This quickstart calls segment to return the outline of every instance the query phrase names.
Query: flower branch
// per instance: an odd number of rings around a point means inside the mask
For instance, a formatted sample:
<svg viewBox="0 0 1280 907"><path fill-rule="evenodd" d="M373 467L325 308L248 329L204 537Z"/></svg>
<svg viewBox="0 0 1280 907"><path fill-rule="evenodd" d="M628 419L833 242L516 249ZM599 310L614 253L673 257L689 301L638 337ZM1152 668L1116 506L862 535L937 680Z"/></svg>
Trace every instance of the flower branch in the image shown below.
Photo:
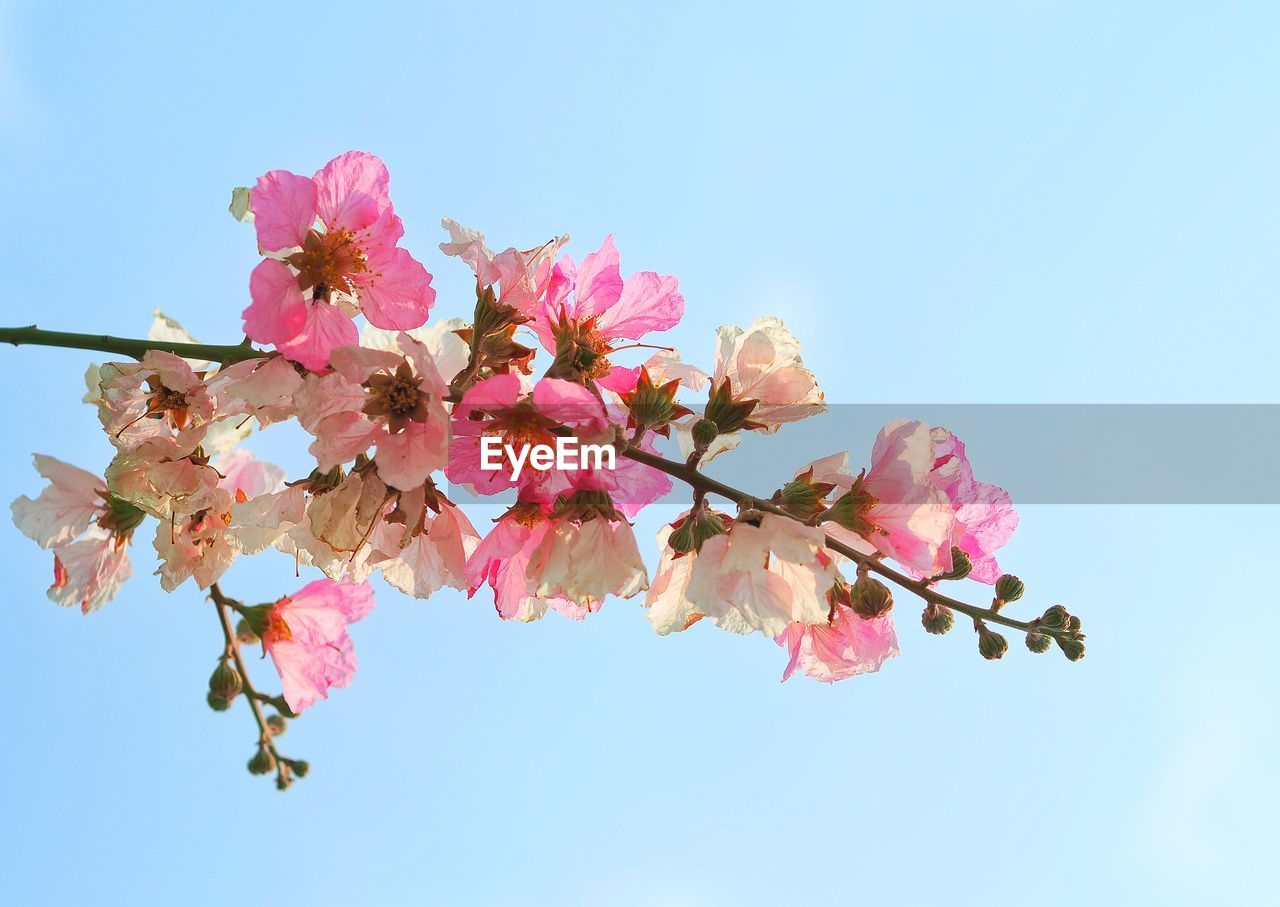
<svg viewBox="0 0 1280 907"><path fill-rule="evenodd" d="M157 350L196 360L216 361L228 365L248 359L270 355L266 352L255 348L248 340L236 345L214 345L197 343L124 338L101 334L92 334L43 330L34 325L19 327L0 328L0 342L16 346L32 345L96 351L117 354L140 360L149 350Z"/></svg>
<svg viewBox="0 0 1280 907"><path fill-rule="evenodd" d="M963 602L937 591L929 579L914 579L891 568L878 557L863 553L826 534L825 546L855 562L861 570L874 572L924 600L928 604L950 609L966 615L975 621L975 630L979 629L978 622L988 621L1027 633L1038 633L1069 642L1074 638L1069 626L1044 625L1038 619L1028 622L1012 618L999 611L1006 601L996 598L991 607L985 608ZM685 482L699 493L713 493L735 503L739 508L759 510L802 522L796 515L768 501L714 479L698 469L694 457L687 463L672 461L634 446L626 446L621 455Z"/></svg>
<svg viewBox="0 0 1280 907"><path fill-rule="evenodd" d="M276 770L276 787L281 790L287 789L295 778L305 777L309 769L308 762L282 756L275 744L275 738L283 728L284 715L264 716L262 705L269 704L282 712L280 697L272 697L258 691L253 687L241 651L239 637L231 622L230 614L244 612L242 603L225 595L216 581L209 587L209 597L217 611L225 642L225 653L222 659L231 658L239 681L230 680L222 663L211 679L210 702L218 710L223 710L237 694L243 696L248 703L258 729L258 749L247 765L252 774L265 774ZM230 697L222 695L234 691ZM213 689L221 683L221 689Z"/></svg>
<svg viewBox="0 0 1280 907"><path fill-rule="evenodd" d="M783 681L797 671L825 683L876 670L899 653L890 584L924 600L923 629L945 634L959 613L971 619L984 658L1002 658L1009 644L992 626L1020 630L1034 653L1055 643L1073 662L1085 654L1079 619L1058 604L1026 622L1005 614L1005 605L1022 599L1022 580L1001 572L994 554L1013 534L1019 518L1005 489L977 478L961 440L944 427L900 419L881 428L860 474L842 450L799 468L767 500L725 484L702 472L750 431L771 433L827 408L817 378L802 362L799 341L777 317L717 329L714 369L706 372L650 338L679 324L686 306L676 277L646 270L624 275L612 236L578 261L561 251L569 237L494 253L481 234L446 219L442 251L472 268L476 291L470 319L428 321L436 296L431 273L401 244L406 231L390 200L387 167L373 155L355 151L337 156L312 176L274 169L232 195L231 213L254 228L260 260L248 276L250 304L241 313L245 341L232 345L201 344L158 311L147 340L17 327L0 328L0 343L101 351L115 359L89 369L87 396L115 454L100 475L37 453L34 466L49 483L35 500L21 496L11 505L17 528L54 556L50 599L90 612L112 598L132 571L128 552L141 524L153 518L160 587L169 592L190 580L209 592L225 641L209 683L208 704L220 712L243 695L259 730L250 772L274 775L281 790L307 772L307 763L280 755L275 740L290 719L354 680L357 662L348 628L375 607L371 575L420 600L447 586L473 595L487 586L500 619L529 622L553 612L581 621L612 598L642 600L647 620L660 636L683 631L703 620L740 635L757 634L789 650ZM224 594L217 582L237 558L271 550L324 575L287 595L256 595L251 607ZM257 430L288 421L308 434L313 469L298 482L238 445ZM674 479L691 488L690 509L658 532L659 562L651 574L632 528L636 515L671 492ZM513 490L516 503L482 533L436 485L439 475L485 496ZM260 641L282 679L278 697L252 687L240 647ZM995 587L991 606L981 607L945 595L937 584L966 577ZM655 438L676 437L681 458L662 457ZM684 391L706 394L701 416L679 399ZM736 518L711 507L712 497L737 504ZM638 366L626 361L641 349L654 352ZM549 364L536 379L532 361L541 354Z"/></svg>

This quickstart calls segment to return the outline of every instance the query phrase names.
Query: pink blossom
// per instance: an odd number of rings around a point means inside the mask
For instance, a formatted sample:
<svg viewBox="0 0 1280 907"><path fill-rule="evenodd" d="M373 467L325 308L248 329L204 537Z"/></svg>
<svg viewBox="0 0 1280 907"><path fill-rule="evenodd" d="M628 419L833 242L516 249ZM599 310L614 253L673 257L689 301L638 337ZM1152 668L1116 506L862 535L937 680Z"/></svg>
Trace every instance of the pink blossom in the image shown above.
<svg viewBox="0 0 1280 907"><path fill-rule="evenodd" d="M567 254L555 264L539 311L532 325L546 349L563 360L562 367L585 379L601 379L608 375L612 366L608 358L625 340L637 340L653 331L665 331L675 326L683 316L684 302L676 278L648 271L632 274L624 280L620 272L620 256L610 235L598 251L586 255L579 266ZM567 359L560 354L570 351Z"/></svg>
<svg viewBox="0 0 1280 907"><path fill-rule="evenodd" d="M157 571L164 591L172 591L186 579L194 577L200 589L206 589L220 578L240 553L229 533L234 496L224 489L217 489L208 506L181 520L160 521L153 544L160 561Z"/></svg>
<svg viewBox="0 0 1280 907"><path fill-rule="evenodd" d="M250 277L251 304L244 312L245 333L256 342L272 344L283 354L313 371L324 368L333 348L357 344L357 331L350 312L359 310L374 326L399 331L418 327L426 321L435 297L430 274L405 250L397 246L404 230L388 196L389 176L385 165L374 155L352 151L335 158L311 178L285 171L271 171L260 178L250 195L260 249L267 255Z"/></svg>
<svg viewBox="0 0 1280 907"><path fill-rule="evenodd" d="M899 654L891 613L865 621L844 605L837 605L832 612L831 621L815 624L791 623L776 641L789 649L790 659L782 677L784 682L799 668L809 677L829 683L859 674L878 671L884 661Z"/></svg>
<svg viewBox="0 0 1280 907"><path fill-rule="evenodd" d="M933 428L931 432L935 464L929 475L934 484L947 496L955 515L950 543L969 554L972 566L969 578L993 585L1001 574L993 552L1006 544L1017 527L1019 519L1008 492L996 485L976 480L962 441L945 428Z"/></svg>
<svg viewBox="0 0 1280 907"><path fill-rule="evenodd" d="M566 514L558 517L551 507L534 501L522 501L508 510L471 554L466 569L470 598L481 585L489 584L494 593L496 610L504 620L535 621L552 609L575 621L600 608L606 594L632 595L644 588L644 568L627 523L610 524L606 516L584 522ZM602 523L584 532L580 528L590 522Z"/></svg>
<svg viewBox="0 0 1280 907"><path fill-rule="evenodd" d="M199 588L206 589L220 578L241 553L257 553L269 547L291 526L302 519L302 493L284 489L284 472L276 466L258 460L248 451L239 451L213 460L213 468L223 476L202 508L180 519L176 516L159 524L153 544L161 563L157 571L165 591L171 591L187 579L194 577Z"/></svg>
<svg viewBox="0 0 1280 907"><path fill-rule="evenodd" d="M373 532L370 563L379 569L388 583L402 592L420 599L426 599L443 586L467 590L466 567L468 558L480 543L479 535L459 508L442 499L429 504L422 493L415 495L401 495L396 508Z"/></svg>
<svg viewBox="0 0 1280 907"><path fill-rule="evenodd" d="M169 353L151 350L137 363L105 363L99 370L101 395L98 401L99 418L111 443L122 451L131 452L146 448L156 457L179 458L191 454L203 441L213 420L214 404L204 383L202 374L197 374L184 359Z"/></svg>
<svg viewBox="0 0 1280 907"><path fill-rule="evenodd" d="M536 582L533 592L538 598L566 598L592 611L608 594L627 599L648 588L647 573L630 524L619 517L615 519L602 512L580 517L566 514L558 517L531 556L531 572Z"/></svg>
<svg viewBox="0 0 1280 907"><path fill-rule="evenodd" d="M331 686L345 687L353 681L357 667L354 646L348 632L348 625L365 617L374 605L373 590L368 584L322 579L310 583L294 594L281 599L270 606L262 639L266 651L273 660L282 680L284 699L294 713L300 713L319 699L326 699Z"/></svg>
<svg viewBox="0 0 1280 907"><path fill-rule="evenodd" d="M924 423L901 420L885 426L878 435L873 448L870 468L861 476L852 476L846 454L837 454L811 463L814 481L835 484L837 496L847 492L848 498L843 524L827 523L827 530L835 538L865 553L880 552L920 575L934 575L951 569L950 547L955 518L952 507L945 494L936 485L931 475L936 461L930 430Z"/></svg>
<svg viewBox="0 0 1280 907"><path fill-rule="evenodd" d="M836 572L833 560L825 551L822 531L783 516L765 514L757 527L750 522L735 522L728 532L704 541L694 561L684 594L692 610L737 630L758 630L773 638L782 633L790 623L814 624L826 621L829 610L827 594L834 584Z"/></svg>
<svg viewBox="0 0 1280 907"><path fill-rule="evenodd" d="M350 461L375 446L374 461L383 480L394 488L408 490L422 485L433 470L445 468L447 458L449 416L445 406L446 388L425 346L404 334L399 341L403 354L346 346L333 353L333 370L323 375L308 375L295 395L302 426L317 438L310 448L323 472Z"/></svg>
<svg viewBox="0 0 1280 907"><path fill-rule="evenodd" d="M756 404L749 414L750 422L769 432L775 431L784 423L800 420L825 410L823 395L813 374L802 364L799 341L790 333L779 318L758 318L747 330L731 325L719 327L717 354L711 386L715 389L727 388L730 395L736 400L755 400Z"/></svg>
<svg viewBox="0 0 1280 907"><path fill-rule="evenodd" d="M54 580L47 592L49 599L62 606L79 606L85 615L115 597L123 582L131 576L132 570L126 550L126 538L95 525L88 530L79 539L54 548Z"/></svg>
<svg viewBox="0 0 1280 907"><path fill-rule="evenodd" d="M550 508L534 501L527 501L510 508L479 543L469 557L465 569L469 598L482 586L488 583L494 594L495 607L502 620L521 620L526 622L540 618L546 613L547 603L531 593L530 559L552 526Z"/></svg>
<svg viewBox="0 0 1280 907"><path fill-rule="evenodd" d="M552 277L552 262L558 251L570 238L566 235L557 237L539 247L526 251L510 248L495 254L486 246L483 233L464 227L448 218L442 218L442 224L450 235L450 242L440 243L440 249L448 255L459 257L469 265L476 274L478 287L500 286L498 301L525 316L533 317Z"/></svg>
<svg viewBox="0 0 1280 907"><path fill-rule="evenodd" d="M172 459L165 456L162 449L150 444L142 444L136 450L119 452L104 471L108 487L112 494L163 520L194 513L211 505L221 477L205 458L194 455Z"/></svg>
<svg viewBox="0 0 1280 907"><path fill-rule="evenodd" d="M557 436L551 429L562 426L578 429L586 441L604 440L609 428L606 412L599 399L582 386L563 379L545 378L526 394L517 375L506 373L480 381L467 390L453 412L453 428L446 474L450 481L464 485L481 494L494 494L518 486L527 489L541 489L539 498L548 503L571 483L554 469L540 470L525 464L518 479L513 478L515 470L508 453L503 452L504 468L484 469L481 444L486 437L494 438L516 450L542 445L555 446Z"/></svg>
<svg viewBox="0 0 1280 907"><path fill-rule="evenodd" d="M126 549L134 530L144 517L140 511L108 493L105 480L49 456L37 454L34 458L37 472L51 482L35 500L22 496L10 505L15 524L20 531L54 554L54 581L48 591L49 598L62 606L79 605L84 613L95 610L115 595L121 585L132 573Z"/></svg>

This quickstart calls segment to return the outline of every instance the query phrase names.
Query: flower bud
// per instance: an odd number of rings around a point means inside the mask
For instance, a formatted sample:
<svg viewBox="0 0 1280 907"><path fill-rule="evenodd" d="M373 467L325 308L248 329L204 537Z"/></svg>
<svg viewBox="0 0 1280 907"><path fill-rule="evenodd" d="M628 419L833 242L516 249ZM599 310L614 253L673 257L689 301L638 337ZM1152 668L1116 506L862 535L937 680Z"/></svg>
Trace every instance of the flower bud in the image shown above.
<svg viewBox="0 0 1280 907"><path fill-rule="evenodd" d="M968 576L972 569L972 563L968 554L963 550L957 547L951 547L952 569L935 577L940 580L959 580Z"/></svg>
<svg viewBox="0 0 1280 907"><path fill-rule="evenodd" d="M238 622L235 629L236 637L238 642L245 645L251 645L258 642L259 638L252 628L247 620L241 618Z"/></svg>
<svg viewBox="0 0 1280 907"><path fill-rule="evenodd" d="M1079 633L1081 629L1082 625L1080 618L1073 615L1069 619L1067 629L1072 633Z"/></svg>
<svg viewBox="0 0 1280 907"><path fill-rule="evenodd" d="M1008 646L1006 638L1000 634L991 630L984 625L979 631L979 650L982 656L989 660L998 660L1007 652Z"/></svg>
<svg viewBox="0 0 1280 907"><path fill-rule="evenodd" d="M209 679L209 689L210 695L229 702L240 695L243 687L242 678L236 669L229 661L226 656L223 656Z"/></svg>
<svg viewBox="0 0 1280 907"><path fill-rule="evenodd" d="M813 482L811 468L807 472L789 482L775 493L770 499L772 503L782 508L802 522L807 522L826 508L823 500L835 486L829 483Z"/></svg>
<svg viewBox="0 0 1280 907"><path fill-rule="evenodd" d="M694 539L693 528L690 520L687 519L669 535L667 543L669 547L678 552L686 554L694 549Z"/></svg>
<svg viewBox="0 0 1280 907"><path fill-rule="evenodd" d="M1018 601L1024 593L1024 584L1016 575L1004 574L997 580L995 587L995 594L998 599L1006 603Z"/></svg>
<svg viewBox="0 0 1280 907"><path fill-rule="evenodd" d="M1051 645L1052 641L1051 637L1035 631L1031 631L1026 634L1025 640L1027 648L1034 653L1041 654L1047 651Z"/></svg>
<svg viewBox="0 0 1280 907"><path fill-rule="evenodd" d="M275 760L270 751L264 746L259 746L257 751L247 764L248 771L252 774L257 775L263 775L272 771L275 767Z"/></svg>
<svg viewBox="0 0 1280 907"><path fill-rule="evenodd" d="M928 633L936 635L942 635L950 631L954 623L954 615L950 609L936 604L930 604L925 607L922 616L922 624Z"/></svg>
<svg viewBox="0 0 1280 907"><path fill-rule="evenodd" d="M273 714L266 717L265 721L272 736L279 736L285 733L287 726L286 720L281 715Z"/></svg>
<svg viewBox="0 0 1280 907"><path fill-rule="evenodd" d="M865 621L880 617L889 612L893 605L892 593L885 584L865 574L857 578L850 588L849 592L852 611Z"/></svg>
<svg viewBox="0 0 1280 907"><path fill-rule="evenodd" d="M1050 630L1065 630L1069 625L1071 616L1062 605L1053 605L1045 611L1038 621L1039 625Z"/></svg>
<svg viewBox="0 0 1280 907"><path fill-rule="evenodd" d="M705 451L715 440L720 433L719 427L712 419L700 418L692 427L692 438L696 449Z"/></svg>
<svg viewBox="0 0 1280 907"><path fill-rule="evenodd" d="M206 701L210 708L217 712L227 711L231 705L230 700L222 699L211 692L207 694Z"/></svg>
<svg viewBox="0 0 1280 907"><path fill-rule="evenodd" d="M305 760L291 760L290 765L295 775L299 778L305 778L309 772L309 763Z"/></svg>
<svg viewBox="0 0 1280 907"><path fill-rule="evenodd" d="M277 790L283 791L288 789L292 782L292 778L287 773L281 773L277 775L275 783Z"/></svg>
<svg viewBox="0 0 1280 907"><path fill-rule="evenodd" d="M1085 656L1085 647L1083 642L1078 639L1070 637L1059 637L1055 639L1063 653L1070 661L1074 662L1079 660Z"/></svg>

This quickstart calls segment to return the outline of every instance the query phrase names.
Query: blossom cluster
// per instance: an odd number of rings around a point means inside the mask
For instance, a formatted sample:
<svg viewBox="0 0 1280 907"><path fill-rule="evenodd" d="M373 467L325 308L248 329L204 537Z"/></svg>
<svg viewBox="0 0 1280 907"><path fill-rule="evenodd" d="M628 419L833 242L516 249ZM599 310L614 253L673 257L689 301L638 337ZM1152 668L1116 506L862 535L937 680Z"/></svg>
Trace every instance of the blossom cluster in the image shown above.
<svg viewBox="0 0 1280 907"><path fill-rule="evenodd" d="M425 599L443 587L490 596L502 621L534 621L551 611L581 621L611 598L639 600L658 635L681 632L704 620L736 634L761 633L787 649L784 680L796 671L827 682L875 670L899 652L890 592L872 573L891 562L924 591L945 578L1004 584L994 607L1016 598L995 559L1019 522L1007 492L976 477L961 440L944 428L905 419L883 427L863 462L846 450L797 468L769 498L738 497L717 510L697 476L702 465L734 448L745 432L769 433L825 410L824 396L794 337L777 317L719 329L710 370L686 363L662 336L680 322L686 306L677 278L648 270L624 275L612 236L578 262L564 250L567 235L528 249L490 250L483 235L446 219L442 253L462 260L476 277L472 318L428 321L435 302L431 273L400 244L405 229L390 200L387 168L373 155L349 151L309 177L277 169L235 195L232 212L253 225L262 259L249 276L241 353L208 362L185 357L195 340L158 312L147 349L137 360L91 367L88 396L115 454L100 476L38 454L35 467L50 484L36 497L13 502L16 526L54 556L53 601L92 611L113 597L131 573L130 552L148 517L161 587L213 589L237 557L275 550L320 579L259 606L240 606L243 639L259 640L279 671L287 713L297 714L353 678L357 663L347 627L371 610L373 574L404 594ZM307 433L313 469L291 479L241 446L253 433L290 420ZM650 575L633 528L634 518L694 475L687 508L658 532L656 568ZM566 439L618 450L616 463L526 463L517 451ZM441 477L472 495L505 495L506 509L481 531L449 496ZM664 460L657 444L675 435L682 459ZM933 618L934 632L947 609L932 602Z"/></svg>

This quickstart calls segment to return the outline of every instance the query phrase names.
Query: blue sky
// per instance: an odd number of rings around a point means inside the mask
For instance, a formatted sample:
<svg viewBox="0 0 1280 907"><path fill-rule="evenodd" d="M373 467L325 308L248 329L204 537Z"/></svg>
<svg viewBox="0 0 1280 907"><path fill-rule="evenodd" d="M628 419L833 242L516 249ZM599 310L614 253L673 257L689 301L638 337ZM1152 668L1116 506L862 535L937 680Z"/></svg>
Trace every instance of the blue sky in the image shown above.
<svg viewBox="0 0 1280 907"><path fill-rule="evenodd" d="M1276 248L1280 238L1280 79L1274 6L1181 4L372 4L283 7L0 6L0 161L7 170L3 323L140 335L159 306L208 341L235 340L254 256L252 233L225 214L229 190L274 167L309 172L351 147L386 159L410 247L437 276L440 315L466 314L469 274L434 250L443 213L487 231L496 244L531 245L566 230L579 257L613 231L627 268L679 275L689 313L672 338L688 357L709 364L715 325L773 313L787 319L832 402L1274 402ZM0 684L7 745L0 749L0 900L26 904L224 903L237 894L278 903L680 905L803 903L1258 902L1268 899L1277 806L1277 677L1267 638L1274 623L1274 508L1032 506L1002 562L1024 578L1036 606L1060 601L1085 618L1091 648L1080 665L1014 648L1002 663L981 661L969 634L927 638L905 599L898 604L903 654L880 674L831 686L779 679L782 653L770 643L699 629L659 640L634 602L613 602L585 624L502 625L483 602L444 592L424 604L384 591L372 616L354 629L361 675L289 729L285 750L312 760L313 774L284 796L244 771L253 736L247 712L210 713L202 691L219 649L214 613L192 586L167 596L148 578L143 534L136 577L116 601L88 619L46 601L47 555L0 525L6 641ZM70 351L0 349L2 495L34 494L33 449L99 470L110 455L92 412L78 403L86 355ZM232 568L227 590L268 599L295 588L288 559L265 556ZM258 438L256 450L296 472L305 461L289 433ZM831 439L865 458L871 437ZM1153 459L1179 439L1152 437ZM636 527L648 539L660 514Z"/></svg>

